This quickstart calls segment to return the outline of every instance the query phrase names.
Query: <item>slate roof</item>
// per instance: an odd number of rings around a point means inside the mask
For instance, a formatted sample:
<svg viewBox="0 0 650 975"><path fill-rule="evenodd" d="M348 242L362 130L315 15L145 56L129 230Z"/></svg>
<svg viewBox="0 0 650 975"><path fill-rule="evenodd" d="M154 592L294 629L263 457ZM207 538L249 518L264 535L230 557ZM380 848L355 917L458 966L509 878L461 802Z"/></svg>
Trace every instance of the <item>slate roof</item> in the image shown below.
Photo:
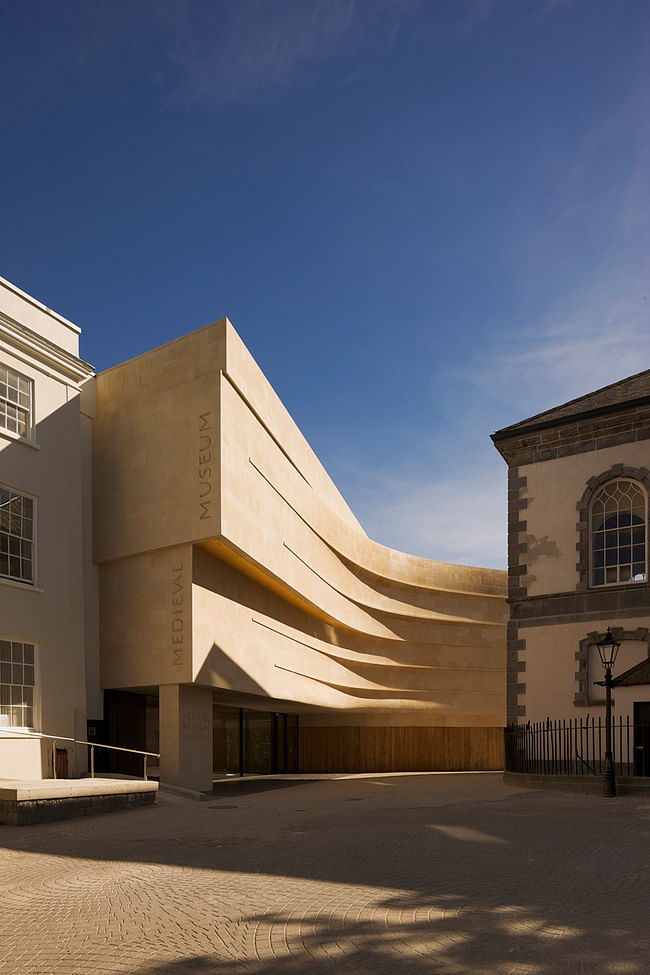
<svg viewBox="0 0 650 975"><path fill-rule="evenodd" d="M650 656L635 665L613 680L613 686L628 686L635 685L650 684Z"/></svg>
<svg viewBox="0 0 650 975"><path fill-rule="evenodd" d="M622 406L628 406L650 402L650 368L636 374L531 417L497 431L492 436L493 440L512 435L574 421L579 418L596 414L614 411Z"/></svg>

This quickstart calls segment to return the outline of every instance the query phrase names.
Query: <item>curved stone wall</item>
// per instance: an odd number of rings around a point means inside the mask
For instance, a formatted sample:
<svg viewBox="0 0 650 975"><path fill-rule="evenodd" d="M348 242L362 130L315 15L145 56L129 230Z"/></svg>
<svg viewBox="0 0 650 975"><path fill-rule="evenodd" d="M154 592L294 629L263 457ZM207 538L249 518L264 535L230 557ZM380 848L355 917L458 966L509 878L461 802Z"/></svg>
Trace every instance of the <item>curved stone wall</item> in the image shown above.
<svg viewBox="0 0 650 975"><path fill-rule="evenodd" d="M462 738L434 741L421 729L492 729L495 733L485 747L493 755L505 714L506 572L431 561L392 550L369 539L230 323L225 319L100 375L97 380L97 420L95 426L95 554L102 567L102 685L135 690L174 682L211 687L222 704L301 713L303 759L314 767L328 764L316 753L333 734L348 754L357 735L359 753L373 749L393 755L374 762L421 767L432 747L448 754L474 747ZM400 746L395 729L419 728L421 741L413 753L414 734Z"/></svg>

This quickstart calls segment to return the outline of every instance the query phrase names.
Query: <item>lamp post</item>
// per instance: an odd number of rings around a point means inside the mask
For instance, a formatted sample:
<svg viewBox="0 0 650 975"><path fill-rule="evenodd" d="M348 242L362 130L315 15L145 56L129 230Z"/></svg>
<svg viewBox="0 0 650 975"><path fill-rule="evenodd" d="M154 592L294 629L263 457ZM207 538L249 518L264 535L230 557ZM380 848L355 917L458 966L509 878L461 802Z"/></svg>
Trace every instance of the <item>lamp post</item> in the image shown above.
<svg viewBox="0 0 650 975"><path fill-rule="evenodd" d="M605 727L606 733L605 766L603 785L603 796L608 797L616 797L616 790L615 771L612 753L612 736L611 703L612 671L621 643L616 641L612 635L610 626L608 626L606 635L596 643L602 664L605 670L605 681L594 682L600 686L604 686L606 690L606 704Z"/></svg>

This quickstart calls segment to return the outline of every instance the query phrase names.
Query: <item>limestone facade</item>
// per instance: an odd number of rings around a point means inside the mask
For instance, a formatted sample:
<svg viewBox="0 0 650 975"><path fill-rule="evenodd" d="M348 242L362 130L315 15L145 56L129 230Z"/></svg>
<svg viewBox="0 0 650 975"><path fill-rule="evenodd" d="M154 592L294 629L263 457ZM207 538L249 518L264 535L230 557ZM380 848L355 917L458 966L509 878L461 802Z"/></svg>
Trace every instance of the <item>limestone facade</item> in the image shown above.
<svg viewBox="0 0 650 975"><path fill-rule="evenodd" d="M97 375L94 435L94 554L100 569L101 617L101 686L158 701L162 779L207 788L213 771L213 705L298 716L301 770L441 767L445 760L457 767L501 767L501 732L505 716L505 573L428 561L385 548L368 538L235 331L225 319Z"/></svg>

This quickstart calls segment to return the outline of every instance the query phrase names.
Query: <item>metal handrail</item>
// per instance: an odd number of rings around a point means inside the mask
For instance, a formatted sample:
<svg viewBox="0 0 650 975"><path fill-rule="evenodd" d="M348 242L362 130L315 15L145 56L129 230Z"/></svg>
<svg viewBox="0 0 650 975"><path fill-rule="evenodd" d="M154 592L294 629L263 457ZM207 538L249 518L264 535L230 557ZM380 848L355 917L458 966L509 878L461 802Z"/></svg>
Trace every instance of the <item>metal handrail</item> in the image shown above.
<svg viewBox="0 0 650 975"><path fill-rule="evenodd" d="M56 741L65 741L88 746L91 750L91 768L90 777L94 779L94 748L101 748L141 755L144 757L143 777L144 781L148 781L147 770L147 757L160 758L160 753L156 753L93 742L62 736L53 736L38 732L24 732L13 730L8 734L4 734L4 729L0 727L0 739L23 738L51 740L55 743L52 750L52 777L56 780Z"/></svg>

